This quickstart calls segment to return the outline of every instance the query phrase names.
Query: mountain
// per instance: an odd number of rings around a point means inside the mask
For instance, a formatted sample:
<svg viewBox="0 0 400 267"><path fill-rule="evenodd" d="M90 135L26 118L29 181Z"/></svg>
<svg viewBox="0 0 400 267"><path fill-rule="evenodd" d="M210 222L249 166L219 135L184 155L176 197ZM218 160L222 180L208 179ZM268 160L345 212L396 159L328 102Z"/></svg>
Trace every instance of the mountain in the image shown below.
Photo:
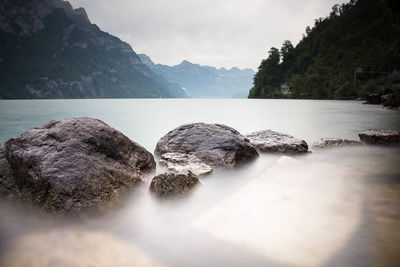
<svg viewBox="0 0 400 267"><path fill-rule="evenodd" d="M345 99L364 98L368 92L381 90L400 91L400 29L400 5L398 0L352 0L348 3L333 6L329 17L316 19L313 27L307 27L302 40L294 47L289 41L285 41L281 49L271 48L267 59L262 60L254 80L254 85L249 95L250 98L278 98L283 97L325 99ZM280 89L284 83L291 89L289 94L283 95Z"/></svg>
<svg viewBox="0 0 400 267"><path fill-rule="evenodd" d="M170 66L159 64L155 64L146 54L139 54L140 59L154 72L162 76L168 81L172 83L181 85L185 90L189 97L204 98L218 98L247 97L250 88L252 83L255 72L250 69L241 70L235 67L228 70L224 68L217 69L217 68L209 66L201 66L198 64L194 64L184 60L180 65Z"/></svg>
<svg viewBox="0 0 400 267"><path fill-rule="evenodd" d="M187 96L181 88L168 82L163 78L150 70L139 58L129 45L118 38L103 31L89 21L87 14L83 8L73 9L69 2L58 0L1 0L0 8L0 98L108 98L141 97L182 97Z"/></svg>

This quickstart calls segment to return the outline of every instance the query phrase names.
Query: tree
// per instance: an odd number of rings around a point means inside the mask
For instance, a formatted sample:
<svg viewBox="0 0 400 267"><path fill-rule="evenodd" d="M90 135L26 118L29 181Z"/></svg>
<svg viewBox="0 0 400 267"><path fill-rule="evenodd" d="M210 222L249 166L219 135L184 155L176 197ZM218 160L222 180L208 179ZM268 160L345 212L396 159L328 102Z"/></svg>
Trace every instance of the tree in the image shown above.
<svg viewBox="0 0 400 267"><path fill-rule="evenodd" d="M257 98L261 97L262 98L268 98L272 97L273 93L279 88L282 77L280 70L280 53L278 49L273 46L268 52L269 55L268 58L263 60L258 69L258 71L254 77L253 83L253 87L250 91L249 97Z"/></svg>
<svg viewBox="0 0 400 267"><path fill-rule="evenodd" d="M307 27L302 39L295 47L288 40L284 41L279 53L276 48L270 48L268 58L263 61L254 79L253 96L269 98L277 96L276 92L283 83L290 85L291 97L300 98L318 98L329 99L336 98L343 99L361 97L365 95L364 84L371 80L375 80L379 87L383 86L376 76L368 75L366 79L357 83L353 82L353 73L356 66L372 72L388 73L400 68L400 11L400 0L351 0L348 4L333 5L331 14L326 18L316 19L313 27ZM393 91L400 90L399 83L392 86Z"/></svg>
<svg viewBox="0 0 400 267"><path fill-rule="evenodd" d="M280 50L280 53L282 57L282 61L285 62L285 60L288 60L288 56L293 52L294 48L292 44L289 40L285 40Z"/></svg>

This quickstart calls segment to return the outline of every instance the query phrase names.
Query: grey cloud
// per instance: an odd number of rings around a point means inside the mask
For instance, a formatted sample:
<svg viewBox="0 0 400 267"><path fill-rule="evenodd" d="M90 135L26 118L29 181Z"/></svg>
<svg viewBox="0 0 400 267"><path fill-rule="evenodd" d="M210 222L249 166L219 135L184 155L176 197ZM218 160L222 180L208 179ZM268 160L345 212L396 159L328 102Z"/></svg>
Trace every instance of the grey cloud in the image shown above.
<svg viewBox="0 0 400 267"><path fill-rule="evenodd" d="M170 65L178 64L184 59L204 65L212 65L218 67L228 67L237 66L241 68L249 67L256 69L262 59L267 56L267 52L271 46L280 47L284 40L289 39L295 44L299 41L307 25L312 25L315 18L322 17L328 15L336 0L279 0L168 0L148 0L144 1L132 0L70 0L74 7L84 7L93 23L97 24L100 28L117 36L131 44L135 52L148 54L155 62Z"/></svg>

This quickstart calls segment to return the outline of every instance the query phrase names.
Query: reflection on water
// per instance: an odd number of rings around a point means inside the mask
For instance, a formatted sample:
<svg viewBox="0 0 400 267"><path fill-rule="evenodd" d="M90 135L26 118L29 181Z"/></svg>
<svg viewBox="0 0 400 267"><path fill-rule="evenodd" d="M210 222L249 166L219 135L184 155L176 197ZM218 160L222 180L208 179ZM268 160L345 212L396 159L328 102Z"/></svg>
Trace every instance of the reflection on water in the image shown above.
<svg viewBox="0 0 400 267"><path fill-rule="evenodd" d="M53 229L43 232L35 232L24 235L12 241L1 261L4 266L83 266L127 266L163 266L157 263L132 245L104 232L98 232L86 230L72 229Z"/></svg>
<svg viewBox="0 0 400 267"><path fill-rule="evenodd" d="M269 258L274 258L280 262L292 265L313 266L318 266L344 243L360 222L360 173L355 173L352 169L335 164L324 162L315 162L310 159L300 161L283 156L280 160L214 208L203 215L194 224L196 228L222 240L243 245L252 251Z"/></svg>
<svg viewBox="0 0 400 267"><path fill-rule="evenodd" d="M369 266L374 265L395 266L400 264L400 156L399 149L388 149L372 147L355 147L319 152L291 159L262 155L255 162L237 170L217 171L201 179L202 185L188 197L166 201L158 201L149 194L145 186L131 195L124 205L102 214L72 218L57 218L2 202L0 212L1 263L19 266L25 262L42 266L73 266L86 263L101 266L120 264L183 266Z"/></svg>

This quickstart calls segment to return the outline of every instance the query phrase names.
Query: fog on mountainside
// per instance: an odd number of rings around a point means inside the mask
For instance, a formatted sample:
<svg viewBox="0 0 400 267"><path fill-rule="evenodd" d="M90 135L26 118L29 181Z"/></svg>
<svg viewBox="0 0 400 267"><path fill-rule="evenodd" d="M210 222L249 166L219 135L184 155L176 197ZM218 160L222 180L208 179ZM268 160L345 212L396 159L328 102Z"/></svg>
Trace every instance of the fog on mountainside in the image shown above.
<svg viewBox="0 0 400 267"><path fill-rule="evenodd" d="M252 83L255 72L251 69L244 69L242 70L236 67L229 69L222 68L218 69L210 66L202 66L198 64L194 64L186 60L178 65L170 66L159 64L155 64L146 54L139 54L140 59L154 72L162 76L168 81L175 84L178 84L185 89L185 91L189 97L200 98L243 98L247 97L249 91Z"/></svg>

